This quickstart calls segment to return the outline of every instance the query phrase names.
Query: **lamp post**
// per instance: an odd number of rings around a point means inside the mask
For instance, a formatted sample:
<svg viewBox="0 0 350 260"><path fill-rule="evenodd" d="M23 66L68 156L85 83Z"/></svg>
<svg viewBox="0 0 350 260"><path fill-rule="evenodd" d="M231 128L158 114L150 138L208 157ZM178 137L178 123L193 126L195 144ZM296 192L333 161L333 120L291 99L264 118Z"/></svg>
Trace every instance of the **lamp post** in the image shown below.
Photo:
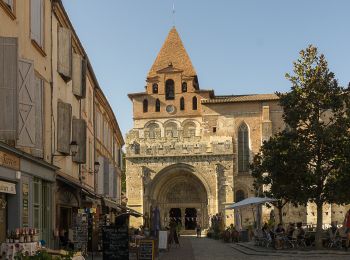
<svg viewBox="0 0 350 260"><path fill-rule="evenodd" d="M69 156L73 157L78 153L79 147L76 141L71 141L70 146L70 154L52 154L52 157L60 157L58 156L64 157Z"/></svg>

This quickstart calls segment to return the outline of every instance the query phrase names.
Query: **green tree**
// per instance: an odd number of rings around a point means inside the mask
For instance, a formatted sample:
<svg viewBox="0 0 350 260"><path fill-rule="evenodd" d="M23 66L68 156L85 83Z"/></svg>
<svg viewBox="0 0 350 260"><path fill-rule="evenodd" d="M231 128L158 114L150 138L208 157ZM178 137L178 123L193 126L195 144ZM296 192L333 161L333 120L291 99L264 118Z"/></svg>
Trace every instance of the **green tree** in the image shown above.
<svg viewBox="0 0 350 260"><path fill-rule="evenodd" d="M319 55L316 47L310 45L307 49L300 51L300 57L294 64L294 75L286 74L286 78L292 83L291 91L287 93L277 93L280 98L280 104L283 109L283 119L288 127L288 130L283 131L263 144L258 162L251 167L255 168L260 167L267 172L265 177L259 177L259 170L254 170L257 174L256 182L263 180L264 184L270 184L272 188L278 189L278 184L283 184L283 177L288 185L284 186L285 194L273 193L280 198L284 198L298 204L315 203L317 207L316 247L322 247L321 237L323 218L323 203L350 203L349 147L350 133L350 89L339 86L334 74L329 69L324 55ZM345 193L340 195L338 190ZM280 176L276 176L277 172Z"/></svg>

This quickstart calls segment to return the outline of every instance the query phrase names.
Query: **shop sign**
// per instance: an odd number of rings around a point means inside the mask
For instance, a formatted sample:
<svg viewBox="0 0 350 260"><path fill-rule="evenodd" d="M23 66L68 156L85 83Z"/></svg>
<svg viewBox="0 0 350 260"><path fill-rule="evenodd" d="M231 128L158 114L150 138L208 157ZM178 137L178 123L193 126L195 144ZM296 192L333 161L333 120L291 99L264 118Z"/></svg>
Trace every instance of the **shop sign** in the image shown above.
<svg viewBox="0 0 350 260"><path fill-rule="evenodd" d="M0 151L0 166L2 166L16 170L19 170L20 168L20 159L17 157L11 154L6 153L2 151Z"/></svg>
<svg viewBox="0 0 350 260"><path fill-rule="evenodd" d="M29 227L29 191L29 184L27 183L23 183L22 186L23 201L22 212L22 223L23 227Z"/></svg>
<svg viewBox="0 0 350 260"><path fill-rule="evenodd" d="M14 183L4 182L5 181L0 181L0 192L3 193L16 194L16 187Z"/></svg>

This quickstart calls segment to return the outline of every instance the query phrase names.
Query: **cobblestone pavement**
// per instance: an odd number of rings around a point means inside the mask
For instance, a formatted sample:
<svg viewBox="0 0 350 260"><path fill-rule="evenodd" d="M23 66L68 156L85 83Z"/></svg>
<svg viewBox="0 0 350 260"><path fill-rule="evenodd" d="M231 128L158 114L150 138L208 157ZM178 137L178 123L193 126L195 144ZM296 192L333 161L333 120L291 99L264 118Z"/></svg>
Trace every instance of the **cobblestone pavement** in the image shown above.
<svg viewBox="0 0 350 260"><path fill-rule="evenodd" d="M294 256L293 254L283 255L283 251L278 255L274 255L270 253L248 252L248 254L236 249L229 243L224 243L220 241L205 238L187 237L181 237L180 244L182 245L178 248L172 248L167 252L160 252L160 260L217 260L240 259L244 260L261 259L281 259L285 260L290 259L296 260L297 259L307 259L311 258L315 259L319 258L323 260L329 260L327 259L337 260L350 259L350 255L345 256L335 254L333 255L315 255L303 256L297 255L296 251Z"/></svg>

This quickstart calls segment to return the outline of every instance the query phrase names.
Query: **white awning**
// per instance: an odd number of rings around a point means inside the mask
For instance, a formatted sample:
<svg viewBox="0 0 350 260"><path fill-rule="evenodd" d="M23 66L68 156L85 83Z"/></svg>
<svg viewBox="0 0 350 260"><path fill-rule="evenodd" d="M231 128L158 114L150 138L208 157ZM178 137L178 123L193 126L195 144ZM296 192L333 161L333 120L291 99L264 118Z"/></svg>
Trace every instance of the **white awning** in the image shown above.
<svg viewBox="0 0 350 260"><path fill-rule="evenodd" d="M16 184L8 182L0 181L0 193L16 194Z"/></svg>

